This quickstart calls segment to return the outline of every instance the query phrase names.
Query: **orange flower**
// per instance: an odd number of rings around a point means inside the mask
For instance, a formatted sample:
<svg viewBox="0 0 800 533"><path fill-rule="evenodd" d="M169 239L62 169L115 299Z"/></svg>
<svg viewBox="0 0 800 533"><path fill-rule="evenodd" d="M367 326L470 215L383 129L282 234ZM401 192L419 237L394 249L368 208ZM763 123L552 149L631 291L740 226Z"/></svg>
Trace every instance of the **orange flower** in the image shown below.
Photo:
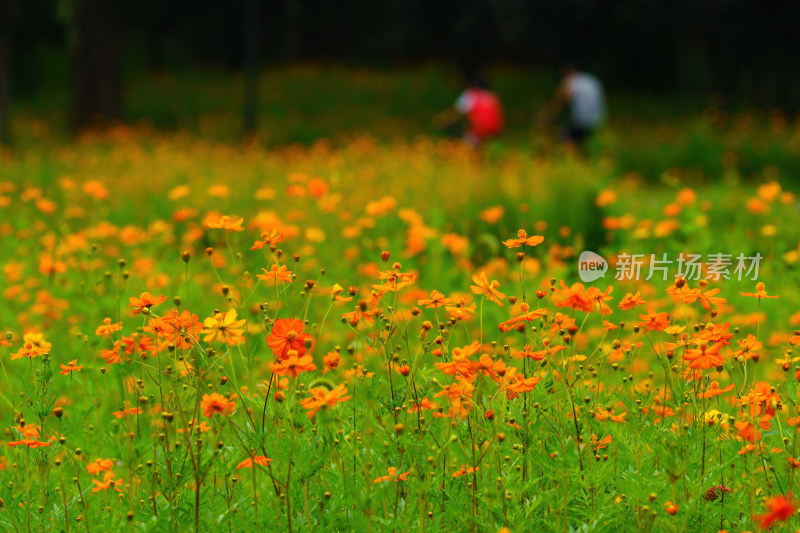
<svg viewBox="0 0 800 533"><path fill-rule="evenodd" d="M561 299L554 299L554 302L557 307L566 307L586 312L591 313L594 307L593 297L593 291L589 290L585 290L583 284L576 283L569 287L561 280L561 288L555 290L554 296Z"/></svg>
<svg viewBox="0 0 800 533"><path fill-rule="evenodd" d="M471 474L476 471L479 470L479 466L474 467L463 465L461 468L452 474L452 477L455 478L462 476L466 474Z"/></svg>
<svg viewBox="0 0 800 533"><path fill-rule="evenodd" d="M131 356L135 355L139 355L143 357L155 351L155 346L154 346L151 338L145 335L141 335L138 333L134 333L128 337L124 336L120 339L119 344L124 353Z"/></svg>
<svg viewBox="0 0 800 533"><path fill-rule="evenodd" d="M340 384L336 388L329 390L323 387L316 387L309 390L310 397L301 400L301 404L307 411L308 416L313 419L320 408L325 407L330 409L339 403L351 398L346 395L348 391L344 384Z"/></svg>
<svg viewBox="0 0 800 533"><path fill-rule="evenodd" d="M405 481L407 477L410 473L410 471L397 474L397 467L388 467L387 471L388 475L379 477L374 480L374 484L376 484L391 480L395 482L401 481Z"/></svg>
<svg viewBox="0 0 800 533"><path fill-rule="evenodd" d="M481 271L481 273L473 275L472 279L475 284L470 287L473 293L477 295L484 295L488 300L503 306L502 300L506 298L506 295L498 290L500 285L498 281L494 280L490 282L485 271Z"/></svg>
<svg viewBox="0 0 800 533"><path fill-rule="evenodd" d="M139 414L143 412L142 408L138 407L131 408L123 408L123 410L111 413L116 419L122 419L123 417L128 416ZM130 405L127 401L124 405Z"/></svg>
<svg viewBox="0 0 800 533"><path fill-rule="evenodd" d="M302 320L296 319L276 319L266 340L268 345L279 360L286 359L290 350L296 351L298 356L303 356L306 352L305 342L312 339L308 333L303 333L305 325Z"/></svg>
<svg viewBox="0 0 800 533"><path fill-rule="evenodd" d="M473 317L475 313L477 308L475 303L470 304L472 305L466 306L446 306L445 308L449 315L452 320L459 320L464 321L469 320Z"/></svg>
<svg viewBox="0 0 800 533"><path fill-rule="evenodd" d="M690 304L695 302L699 296L699 289L695 288L691 288L687 285L683 285L679 287L674 284L665 290L677 303L681 303Z"/></svg>
<svg viewBox="0 0 800 533"><path fill-rule="evenodd" d="M619 308L625 311L632 309L637 306L646 304L648 300L644 300L639 293L639 291L636 291L636 294L629 293L625 295L619 303Z"/></svg>
<svg viewBox="0 0 800 533"><path fill-rule="evenodd" d="M529 358L539 361L544 359L545 351L534 351L531 345L524 345L524 349L511 352L511 355L518 359Z"/></svg>
<svg viewBox="0 0 800 533"><path fill-rule="evenodd" d="M484 221L490 225L494 225L503 217L504 213L504 207L501 205L486 208L479 214L479 218Z"/></svg>
<svg viewBox="0 0 800 533"><path fill-rule="evenodd" d="M128 306L133 308L133 315L136 315L146 308L149 310L152 306L157 305L167 300L166 296L160 295L155 297L149 292L143 292L138 298L134 297L130 297Z"/></svg>
<svg viewBox="0 0 800 533"><path fill-rule="evenodd" d="M101 355L105 361L109 364L118 364L122 362L120 351L121 341L117 341L115 344L113 349L109 350L104 350Z"/></svg>
<svg viewBox="0 0 800 533"><path fill-rule="evenodd" d="M173 309L164 317L160 319L161 322L159 327L158 319L151 319L150 325L144 329L149 332L156 332L157 336L161 336L166 343L171 344L176 348L187 350L194 346L203 329L203 324L199 322L197 315L185 310L179 313L177 309Z"/></svg>
<svg viewBox="0 0 800 533"><path fill-rule="evenodd" d="M735 388L735 384L732 384L726 387L722 388L719 387L719 383L716 381L712 381L706 391L697 395L698 398L706 398L715 397L730 391Z"/></svg>
<svg viewBox="0 0 800 533"><path fill-rule="evenodd" d="M30 448L47 447L51 444L48 442L39 441L35 439L22 439L17 441L9 442L8 445L13 447L23 445Z"/></svg>
<svg viewBox="0 0 800 533"><path fill-rule="evenodd" d="M331 288L331 299L340 302L345 302L353 300L352 296L341 296L340 293L344 292L344 288L337 283ZM354 290L351 294L355 294Z"/></svg>
<svg viewBox="0 0 800 533"><path fill-rule="evenodd" d="M687 349L684 354L684 359L690 362L689 368L694 369L706 369L714 367L722 366L724 363L723 357L718 353L723 346L722 342L718 342L709 347L707 344L701 344L697 349Z"/></svg>
<svg viewBox="0 0 800 533"><path fill-rule="evenodd" d="M92 489L92 493L96 493L102 490L112 489L118 491L116 492L121 492L120 486L122 485L123 479L114 479L114 474L108 471L104 476L104 478L102 482L96 479L92 480L95 485Z"/></svg>
<svg viewBox="0 0 800 533"><path fill-rule="evenodd" d="M502 242L509 248L514 248L522 246L536 246L543 242L544 238L542 236L536 235L528 237L526 230L520 229L517 235L517 239L510 239Z"/></svg>
<svg viewBox="0 0 800 533"><path fill-rule="evenodd" d="M660 313L656 313L652 306L649 310L647 315L640 314L639 317L643 320L639 324L640 327L644 327L646 331L662 331L669 326L669 314L665 312Z"/></svg>
<svg viewBox="0 0 800 533"><path fill-rule="evenodd" d="M759 523L759 529L768 529L776 522L781 522L789 520L794 514L797 508L791 493L786 496L776 496L769 499L765 502L767 512L761 515L754 516L753 520Z"/></svg>
<svg viewBox="0 0 800 533"><path fill-rule="evenodd" d="M193 418L187 422L188 430L191 434L192 431L197 432L207 432L212 429L210 425L205 421L201 421L198 425L196 420ZM184 428L178 428L177 431L179 433L183 433L185 432Z"/></svg>
<svg viewBox="0 0 800 533"><path fill-rule="evenodd" d="M100 326L96 329L96 335L104 337L110 337L113 333L122 329L122 322L112 323L112 319L107 317L103 322L104 324Z"/></svg>
<svg viewBox="0 0 800 533"><path fill-rule="evenodd" d="M271 364L270 368L273 373L279 375L288 375L294 377L298 377L301 373L316 370L316 367L311 356L310 355L300 356L291 356L290 356L276 364Z"/></svg>
<svg viewBox="0 0 800 533"><path fill-rule="evenodd" d="M424 398L416 403L412 403L412 406L408 410L409 413L413 413L417 412L421 410L433 410L437 409L438 405L436 402L431 402L428 398Z"/></svg>
<svg viewBox="0 0 800 533"><path fill-rule="evenodd" d="M60 364L61 369L59 373L62 375L68 375L74 371L79 371L82 369L82 365L76 365L77 359L70 361L69 365Z"/></svg>
<svg viewBox="0 0 800 533"><path fill-rule="evenodd" d="M25 342L21 348L17 352L10 354L10 360L14 360L26 357L31 358L31 359L49 353L49 349L38 347L33 343L29 342Z"/></svg>
<svg viewBox="0 0 800 533"><path fill-rule="evenodd" d="M593 309L598 311L602 315L608 315L613 312L606 302L614 299L610 295L614 288L610 285L603 293L599 289L592 287L586 291L586 295L594 302Z"/></svg>
<svg viewBox="0 0 800 533"><path fill-rule="evenodd" d="M216 414L227 415L231 414L235 406L235 401L226 398L217 392L209 394L204 394L201 404L201 408L204 416L211 418Z"/></svg>
<svg viewBox="0 0 800 533"><path fill-rule="evenodd" d="M701 287L698 291L698 297L703 308L710 312L712 306L716 307L722 306L728 301L724 298L714 296L721 291L718 287L710 290L706 290L701 280Z"/></svg>
<svg viewBox="0 0 800 533"><path fill-rule="evenodd" d="M731 354L735 357L740 357L744 360L754 359L758 360L759 356L758 351L763 347L763 343L759 341L753 334L749 334L746 338L738 341L738 344L741 349L736 351Z"/></svg>
<svg viewBox="0 0 800 533"><path fill-rule="evenodd" d="M623 413L618 415L614 415L613 410L606 410L602 408L598 407L592 413L595 419L599 421L603 421L610 420L614 422L622 423L626 422L625 418L628 413Z"/></svg>
<svg viewBox="0 0 800 533"><path fill-rule="evenodd" d="M761 436L760 432L748 421L743 422L736 422L735 425L738 431L736 435L749 442L755 442L760 440Z"/></svg>
<svg viewBox="0 0 800 533"><path fill-rule="evenodd" d="M399 271L400 265L396 263L398 271L392 270L377 273L379 278L383 283L370 286L375 290L383 292L396 292L405 287L412 284L418 279L417 275L410 273L404 273Z"/></svg>
<svg viewBox="0 0 800 533"><path fill-rule="evenodd" d="M88 473L94 475L100 472L111 472L114 464L113 460L109 459L103 459L99 458L94 461L86 465Z"/></svg>
<svg viewBox="0 0 800 533"><path fill-rule="evenodd" d="M606 446L612 442L612 435L607 435L601 439L598 440L596 433L591 435L591 440L594 450L596 451L600 449L606 448Z"/></svg>
<svg viewBox="0 0 800 533"><path fill-rule="evenodd" d="M273 245L283 241L283 234L274 229L270 231L262 231L261 234L262 240L256 240L250 250L257 250L262 248L268 245Z"/></svg>
<svg viewBox="0 0 800 533"><path fill-rule="evenodd" d="M770 299L779 298L779 295L768 295L763 282L758 282L756 286L756 293L748 292L740 292L740 295L746 297L753 297L759 300L764 299Z"/></svg>
<svg viewBox="0 0 800 533"><path fill-rule="evenodd" d="M449 305L453 305L454 302L450 299L445 297L446 296L437 290L433 290L430 295L430 299L419 299L417 303L418 305L423 306L427 308L436 308Z"/></svg>
<svg viewBox="0 0 800 533"><path fill-rule="evenodd" d="M287 265L281 265L273 264L269 271L262 267L264 274L258 274L257 278L264 281L274 280L275 282L282 281L288 283L292 282L292 272L288 270Z"/></svg>
<svg viewBox="0 0 800 533"><path fill-rule="evenodd" d="M267 466L271 463L272 459L267 458L263 456L256 455L256 456L246 459L239 464L235 467L236 469L247 468L253 468L254 463L258 465Z"/></svg>
<svg viewBox="0 0 800 533"><path fill-rule="evenodd" d="M529 305L524 303L521 307L522 314L514 317L506 321L499 324L500 331L505 332L511 331L518 327L525 322L531 322L538 319L544 318L547 314L547 309L537 309L529 312Z"/></svg>
<svg viewBox="0 0 800 533"><path fill-rule="evenodd" d="M506 387L506 390L512 392L514 397L517 394L529 392L533 390L537 384L541 381L541 377L537 376L526 378L521 374L514 375L515 381Z"/></svg>
<svg viewBox="0 0 800 533"><path fill-rule="evenodd" d="M215 222L209 221L205 224L208 228L221 229L228 231L232 231L236 232L243 231L244 227L242 226L243 218L233 218L227 215L222 215Z"/></svg>
<svg viewBox="0 0 800 533"><path fill-rule="evenodd" d="M475 387L468 381L464 379L443 388L443 390L436 394L435 397L446 396L450 399L450 414L460 419L468 415L472 407L472 395Z"/></svg>

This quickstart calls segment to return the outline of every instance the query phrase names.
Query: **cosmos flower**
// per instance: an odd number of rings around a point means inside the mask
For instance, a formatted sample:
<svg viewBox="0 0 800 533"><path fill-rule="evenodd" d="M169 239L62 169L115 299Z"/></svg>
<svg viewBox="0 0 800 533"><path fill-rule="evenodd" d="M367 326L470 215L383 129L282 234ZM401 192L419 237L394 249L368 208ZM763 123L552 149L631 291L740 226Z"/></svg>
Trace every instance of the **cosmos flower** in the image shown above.
<svg viewBox="0 0 800 533"><path fill-rule="evenodd" d="M294 350L298 356L303 356L306 352L305 342L312 339L308 333L303 332L305 325L302 320L294 319L277 319L273 324L272 328L267 338L267 344L279 360L286 359L290 350Z"/></svg>

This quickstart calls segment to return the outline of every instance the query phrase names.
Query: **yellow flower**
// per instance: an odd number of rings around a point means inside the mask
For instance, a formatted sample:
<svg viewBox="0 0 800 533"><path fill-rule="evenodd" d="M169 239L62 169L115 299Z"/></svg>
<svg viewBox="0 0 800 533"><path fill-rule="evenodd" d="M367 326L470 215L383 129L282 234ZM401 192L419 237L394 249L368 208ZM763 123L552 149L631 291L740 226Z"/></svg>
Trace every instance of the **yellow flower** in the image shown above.
<svg viewBox="0 0 800 533"><path fill-rule="evenodd" d="M246 321L245 319L237 320L237 313L235 309L230 309L224 314L217 312L214 317L209 317L204 320L204 328L200 333L205 335L204 342L209 343L217 341L221 341L231 345L235 345L244 340L243 333L243 327Z"/></svg>

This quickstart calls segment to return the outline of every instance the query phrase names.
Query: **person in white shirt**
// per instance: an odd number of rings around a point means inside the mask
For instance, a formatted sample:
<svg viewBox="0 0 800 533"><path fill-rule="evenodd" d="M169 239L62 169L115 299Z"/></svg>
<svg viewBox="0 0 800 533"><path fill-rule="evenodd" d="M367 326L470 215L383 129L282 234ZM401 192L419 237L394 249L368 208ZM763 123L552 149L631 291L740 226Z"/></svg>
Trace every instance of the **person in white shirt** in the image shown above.
<svg viewBox="0 0 800 533"><path fill-rule="evenodd" d="M555 94L538 115L539 121L549 122L556 118L562 110L568 107L571 115L569 124L563 133L565 140L576 146L579 150L584 151L586 142L590 136L603 122L606 116L606 108L603 87L599 80L593 75L579 70L571 64L565 66L562 70L562 80Z"/></svg>

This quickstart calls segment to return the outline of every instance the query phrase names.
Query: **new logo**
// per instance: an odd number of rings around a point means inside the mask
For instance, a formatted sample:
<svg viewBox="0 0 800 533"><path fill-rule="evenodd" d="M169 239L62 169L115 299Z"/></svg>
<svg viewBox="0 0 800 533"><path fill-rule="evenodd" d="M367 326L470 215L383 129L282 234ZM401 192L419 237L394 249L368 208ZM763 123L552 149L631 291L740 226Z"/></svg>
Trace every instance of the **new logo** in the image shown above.
<svg viewBox="0 0 800 533"><path fill-rule="evenodd" d="M581 281L588 283L588 282L592 282L604 276L608 269L608 262L602 257L594 252L586 250L580 254L578 262L578 271Z"/></svg>

